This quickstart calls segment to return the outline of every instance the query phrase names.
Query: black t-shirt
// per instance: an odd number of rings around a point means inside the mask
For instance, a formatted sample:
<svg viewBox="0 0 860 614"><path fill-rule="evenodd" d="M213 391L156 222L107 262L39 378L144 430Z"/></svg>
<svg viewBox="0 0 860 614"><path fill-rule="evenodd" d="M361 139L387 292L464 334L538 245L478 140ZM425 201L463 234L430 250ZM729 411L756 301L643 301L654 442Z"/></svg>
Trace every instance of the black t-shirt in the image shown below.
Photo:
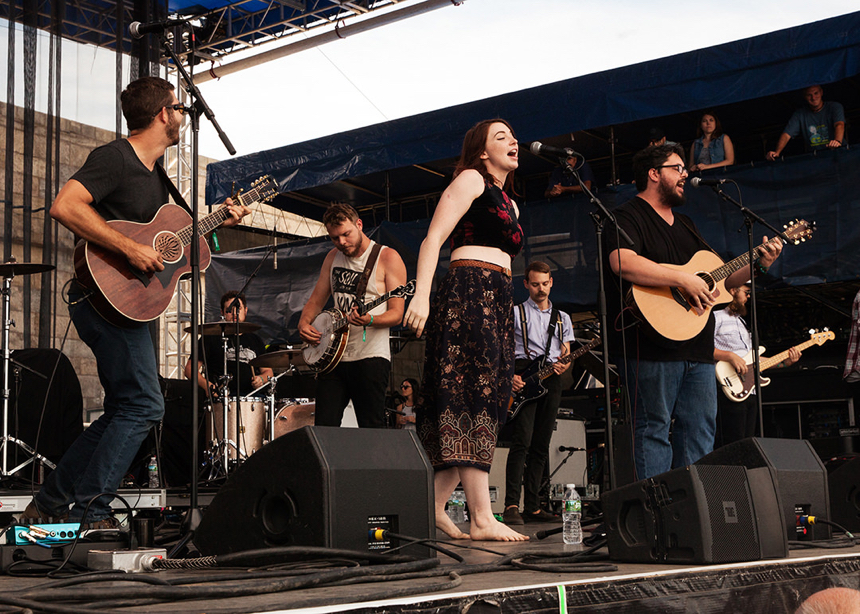
<svg viewBox="0 0 860 614"><path fill-rule="evenodd" d="M85 164L71 177L83 185L93 198L92 207L106 220L124 220L144 223L149 222L161 206L168 202L168 194L166 186L155 169L151 171L140 161L130 143L125 139L120 139L97 148L90 153Z"/></svg>
<svg viewBox="0 0 860 614"><path fill-rule="evenodd" d="M265 353L265 345L259 337L252 333L240 334L239 341L239 370L241 384L239 388L239 396L245 396L254 389L250 382L252 375L251 367L248 363L256 357ZM207 368L207 378L211 383L216 383L219 376L223 374L223 365L224 355L221 337L217 335L208 335L202 337L198 344L200 359ZM227 372L233 376L229 384L231 395L236 395L236 366L235 337L229 337L228 341L227 358Z"/></svg>
<svg viewBox="0 0 860 614"><path fill-rule="evenodd" d="M671 226L643 199L636 197L614 210L619 225L627 232L634 244L630 246L622 239L616 237L615 229L608 224L605 231L606 247L606 257L618 247L631 249L639 255L658 263L682 265L687 263L696 252L709 249L688 217L674 210L674 222ZM637 320L628 312L625 317L628 357L663 361L684 360L713 363L714 335L714 313L709 314L708 322L700 334L685 342L672 341L660 335L646 322L631 326ZM626 296L631 284L621 279L613 273L607 260L605 268L608 320L610 336L610 350L613 356L621 356L622 349L620 332L619 299Z"/></svg>

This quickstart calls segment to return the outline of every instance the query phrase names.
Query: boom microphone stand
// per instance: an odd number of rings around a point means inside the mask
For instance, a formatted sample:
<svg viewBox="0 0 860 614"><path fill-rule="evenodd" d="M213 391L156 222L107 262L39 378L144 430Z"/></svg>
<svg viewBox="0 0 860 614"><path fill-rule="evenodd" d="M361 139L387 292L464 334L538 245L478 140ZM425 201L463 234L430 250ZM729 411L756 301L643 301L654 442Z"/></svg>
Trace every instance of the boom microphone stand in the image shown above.
<svg viewBox="0 0 860 614"><path fill-rule="evenodd" d="M583 192L598 209L590 213L595 226L597 246L597 261L599 285L598 302L603 351L604 400L606 413L605 421L605 433L608 487L610 491L615 487L616 481L612 425L612 401L609 362L610 353L608 335L608 321L604 275L604 259L603 232L607 223L615 227L622 238L628 245L634 244L629 236L617 223L615 217L583 182L575 169L569 165L566 158L560 158L560 162L565 168L565 172L572 175L578 182Z"/></svg>
<svg viewBox="0 0 860 614"><path fill-rule="evenodd" d="M751 292L749 302L750 306L749 313L753 361L755 394L756 398L757 411L759 419L759 432L762 437L764 433L763 429L764 425L760 373L759 338L757 318L757 301L755 275L755 253L753 227L756 222L771 230L775 236L779 236L785 246L791 242L787 237L784 232L777 229L758 215L724 192L721 185L712 185L712 189L722 200L736 206L744 217L744 224L747 230L748 242L749 275ZM736 182L728 180L737 186Z"/></svg>
<svg viewBox="0 0 860 614"><path fill-rule="evenodd" d="M184 84L184 88L191 99L190 117L192 130L191 153L191 189L192 233L190 249L191 287L191 335L192 341L190 362L196 367L198 363L198 349L197 345L199 316L198 310L200 279L199 231L198 216L199 118L201 113L209 119L229 153L233 155L237 152L216 120L214 113L203 98L199 90L175 53L169 40L162 38L162 45L167 55L172 61ZM188 537L199 523L200 515L198 504L197 471L198 439L198 415L199 387L195 384L192 388L192 461L190 507L189 513L184 519L182 528Z"/></svg>

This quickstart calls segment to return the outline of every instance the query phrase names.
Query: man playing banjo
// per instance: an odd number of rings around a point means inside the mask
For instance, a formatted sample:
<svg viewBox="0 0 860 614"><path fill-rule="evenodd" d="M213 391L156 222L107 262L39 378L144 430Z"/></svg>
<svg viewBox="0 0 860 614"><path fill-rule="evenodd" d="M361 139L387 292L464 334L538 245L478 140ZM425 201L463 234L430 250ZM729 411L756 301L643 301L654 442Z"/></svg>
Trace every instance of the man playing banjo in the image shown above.
<svg viewBox="0 0 860 614"><path fill-rule="evenodd" d="M385 394L389 383L390 365L389 328L400 323L403 318L405 299L393 297L361 316L357 307L359 303L365 304L406 283L406 267L396 250L380 246L364 234L362 222L354 208L347 204L333 203L324 214L323 222L335 247L327 254L317 283L301 315L299 329L301 337L318 350L319 362L337 362L336 349L328 346L338 343L328 331L320 330L328 319L328 312L322 311L330 295L334 298L334 308L349 315L348 338L340 361L331 369L317 367L319 371L316 396L315 421L316 426L340 426L345 408L352 399L358 426L383 428L385 424Z"/></svg>

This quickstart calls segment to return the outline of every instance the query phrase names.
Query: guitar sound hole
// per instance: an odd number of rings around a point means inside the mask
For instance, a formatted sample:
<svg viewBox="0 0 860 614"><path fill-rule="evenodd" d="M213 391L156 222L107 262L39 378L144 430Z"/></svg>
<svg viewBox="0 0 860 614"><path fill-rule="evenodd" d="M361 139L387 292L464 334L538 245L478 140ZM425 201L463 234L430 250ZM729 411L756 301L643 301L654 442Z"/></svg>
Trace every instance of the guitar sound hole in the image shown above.
<svg viewBox="0 0 860 614"><path fill-rule="evenodd" d="M178 261L182 256L183 251L181 243L175 234L168 232L161 232L156 235L153 246L155 250L161 254L163 259L167 263L172 263Z"/></svg>
<svg viewBox="0 0 860 614"><path fill-rule="evenodd" d="M697 274L708 286L708 291L713 291L716 285L714 280L710 274L706 272L701 272Z"/></svg>

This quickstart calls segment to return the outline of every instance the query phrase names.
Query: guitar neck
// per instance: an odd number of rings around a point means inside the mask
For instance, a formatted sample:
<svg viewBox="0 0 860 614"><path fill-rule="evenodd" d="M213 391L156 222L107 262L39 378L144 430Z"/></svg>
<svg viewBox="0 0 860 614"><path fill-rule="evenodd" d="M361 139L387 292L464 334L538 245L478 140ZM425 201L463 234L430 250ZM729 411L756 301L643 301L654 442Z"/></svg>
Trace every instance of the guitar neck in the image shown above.
<svg viewBox="0 0 860 614"><path fill-rule="evenodd" d="M789 356L790 350L786 350L776 355L760 360L760 370L763 371L785 361ZM815 340L810 339L791 348L800 351L804 350L811 346L816 344Z"/></svg>
<svg viewBox="0 0 860 614"><path fill-rule="evenodd" d="M749 252L746 252L715 270L711 272L711 276L718 281L727 278L737 271L750 265ZM779 237L775 237L753 249L753 261L758 260L764 251L766 246L779 240Z"/></svg>
<svg viewBox="0 0 860 614"><path fill-rule="evenodd" d="M223 206L208 215L198 220L198 236L203 236L214 230L230 217L228 206ZM247 206L259 200L264 200L260 196L260 189L255 187L247 192L238 194L235 199L240 205ZM177 233L184 246L190 244L193 233L193 225L188 225Z"/></svg>
<svg viewBox="0 0 860 614"><path fill-rule="evenodd" d="M561 364L567 364L586 353L600 343L600 338L595 338L587 344L581 347L567 355L559 359L557 362ZM554 373L554 363L548 363L547 365L538 371L535 375L537 379L542 380L548 378Z"/></svg>

